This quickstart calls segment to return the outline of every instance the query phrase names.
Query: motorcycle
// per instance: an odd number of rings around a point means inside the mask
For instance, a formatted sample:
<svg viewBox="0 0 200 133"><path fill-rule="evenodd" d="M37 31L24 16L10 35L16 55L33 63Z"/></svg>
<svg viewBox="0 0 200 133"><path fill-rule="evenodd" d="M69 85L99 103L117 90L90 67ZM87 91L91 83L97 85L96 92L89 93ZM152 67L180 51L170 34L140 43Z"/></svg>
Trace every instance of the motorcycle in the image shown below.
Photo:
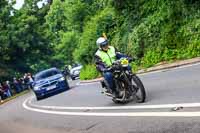
<svg viewBox="0 0 200 133"><path fill-rule="evenodd" d="M139 77L130 70L128 69L130 61L132 61L127 58L121 58L121 59L114 62L111 67L108 68L108 71L112 72L113 76L113 78L115 89L115 93L118 95L113 96L113 92L106 92L109 90L108 83L104 80L101 81L102 87L105 88L106 91L102 92L106 95L112 97L113 102L116 103L126 103L130 101L134 100L139 103L141 103L145 102L146 96L146 94L144 86L142 82Z"/></svg>

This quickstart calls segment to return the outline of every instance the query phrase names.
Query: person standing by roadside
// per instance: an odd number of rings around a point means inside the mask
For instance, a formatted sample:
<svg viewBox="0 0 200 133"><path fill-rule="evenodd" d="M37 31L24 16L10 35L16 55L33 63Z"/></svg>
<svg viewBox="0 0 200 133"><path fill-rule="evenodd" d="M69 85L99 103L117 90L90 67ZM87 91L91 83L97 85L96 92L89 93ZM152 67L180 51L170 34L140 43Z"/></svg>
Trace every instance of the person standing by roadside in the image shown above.
<svg viewBox="0 0 200 133"><path fill-rule="evenodd" d="M10 96L12 96L11 85L10 86L10 81L7 80L6 83L8 87L9 93L10 91Z"/></svg>
<svg viewBox="0 0 200 133"><path fill-rule="evenodd" d="M3 87L4 93L8 99L8 97L11 97L11 95L9 87L6 82L3 82Z"/></svg>
<svg viewBox="0 0 200 133"><path fill-rule="evenodd" d="M29 79L27 73L25 73L23 79L24 79L25 89L28 89L29 87Z"/></svg>
<svg viewBox="0 0 200 133"><path fill-rule="evenodd" d="M32 85L34 81L33 80L31 73L28 73L29 85L32 90Z"/></svg>
<svg viewBox="0 0 200 133"><path fill-rule="evenodd" d="M0 82L0 103L2 103L4 99L4 93L3 88Z"/></svg>
<svg viewBox="0 0 200 133"><path fill-rule="evenodd" d="M68 80L70 77L70 72L69 65L65 65L64 72L64 73Z"/></svg>
<svg viewBox="0 0 200 133"><path fill-rule="evenodd" d="M21 88L19 83L16 78L13 78L13 82L16 92L16 93L20 93L21 92Z"/></svg>

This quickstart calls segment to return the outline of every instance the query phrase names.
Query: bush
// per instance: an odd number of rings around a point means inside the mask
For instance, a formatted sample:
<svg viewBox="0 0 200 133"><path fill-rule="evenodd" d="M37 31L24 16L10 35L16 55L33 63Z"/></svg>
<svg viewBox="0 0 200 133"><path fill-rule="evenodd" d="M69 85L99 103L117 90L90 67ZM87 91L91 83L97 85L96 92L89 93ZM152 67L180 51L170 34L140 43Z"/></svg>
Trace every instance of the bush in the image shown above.
<svg viewBox="0 0 200 133"><path fill-rule="evenodd" d="M80 74L80 79L83 80L87 80L96 78L101 75L100 74L96 69L96 68L94 64L87 64L89 65L85 65L81 71Z"/></svg>
<svg viewBox="0 0 200 133"><path fill-rule="evenodd" d="M86 23L83 29L83 32L81 36L79 44L77 47L77 48L73 54L74 58L74 59L79 61L83 64L87 64L90 63L93 58L97 48L96 43L96 39L101 36L102 36L102 33L107 33L107 30L113 25L115 16L114 12L112 8L105 8L105 9L101 11L92 18L91 19L91 20Z"/></svg>
<svg viewBox="0 0 200 133"><path fill-rule="evenodd" d="M155 64L160 63L158 62L162 61L162 55L161 57L162 53L160 48L155 48L157 49L151 49L147 50L147 51L144 57L142 58L141 65L146 68L149 67L153 66Z"/></svg>
<svg viewBox="0 0 200 133"><path fill-rule="evenodd" d="M132 63L131 64L132 70L135 74L140 68L140 60L136 61Z"/></svg>

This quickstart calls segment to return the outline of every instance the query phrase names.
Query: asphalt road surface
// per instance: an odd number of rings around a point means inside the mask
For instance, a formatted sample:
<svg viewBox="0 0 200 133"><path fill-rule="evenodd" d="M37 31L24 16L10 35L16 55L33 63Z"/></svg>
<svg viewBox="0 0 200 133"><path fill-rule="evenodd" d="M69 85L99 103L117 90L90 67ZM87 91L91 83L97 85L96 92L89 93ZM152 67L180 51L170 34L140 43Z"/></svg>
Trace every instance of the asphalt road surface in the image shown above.
<svg viewBox="0 0 200 133"><path fill-rule="evenodd" d="M70 90L44 99L39 101L36 101L34 94L30 92L30 93L15 99L0 106L0 133L69 133L199 133L200 131L200 64L193 64L195 65L186 66L179 68L172 69L140 75L139 76L144 84L147 94L146 102L141 104L133 102L124 105L120 104L114 104L110 98L101 94L101 87L99 82L84 84L80 84L78 80L69 82L71 87Z"/></svg>

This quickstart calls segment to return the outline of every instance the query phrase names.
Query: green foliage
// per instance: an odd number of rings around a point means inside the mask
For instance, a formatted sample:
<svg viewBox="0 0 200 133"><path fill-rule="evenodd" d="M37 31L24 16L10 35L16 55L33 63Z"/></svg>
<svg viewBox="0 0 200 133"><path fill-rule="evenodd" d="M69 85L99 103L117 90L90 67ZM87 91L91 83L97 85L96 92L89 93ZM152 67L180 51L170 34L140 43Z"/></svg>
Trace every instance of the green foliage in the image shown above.
<svg viewBox="0 0 200 133"><path fill-rule="evenodd" d="M78 61L87 66L83 70L81 75L82 79L87 79L98 76L94 66L92 66L94 55L97 49L96 44L96 39L104 33L106 33L110 43L116 47L122 52L134 57L138 57L138 61L132 64L133 70L136 71L142 67L150 67L162 61L170 61L182 59L186 59L200 56L200 1L198 0L148 0L84 0L53 0L53 3L46 5L39 9L36 3L41 0L26 0L24 5L19 11L12 8L13 2L10 3L6 0L0 0L0 54L1 58L0 63L0 77L6 77L10 73L19 75L24 72L31 71L33 72L54 66L61 68L66 64L70 64Z"/></svg>
<svg viewBox="0 0 200 133"><path fill-rule="evenodd" d="M198 42L194 42L191 44L190 44L181 50L178 51L180 52L179 55L177 56L179 59L183 59L196 57L200 57L200 49L199 40Z"/></svg>
<svg viewBox="0 0 200 133"><path fill-rule="evenodd" d="M66 22L67 16L65 13L67 11L66 4L65 5L62 1L61 3L61 0L53 0L53 2L47 16L46 17L47 23L50 28L51 31L57 33L57 35L59 31L67 31L67 26Z"/></svg>
<svg viewBox="0 0 200 133"><path fill-rule="evenodd" d="M144 57L143 57L141 62L142 66L146 67L145 68L153 66L155 64L160 63L158 62L162 61L162 55L161 57L162 52L158 47L157 49L153 50L155 49L151 49L147 50L147 54L146 52Z"/></svg>
<svg viewBox="0 0 200 133"><path fill-rule="evenodd" d="M96 69L96 68L94 64L87 64L89 65L85 65L81 71L80 75L80 79L83 80L87 80L96 78L101 75L100 74Z"/></svg>
<svg viewBox="0 0 200 133"><path fill-rule="evenodd" d="M199 42L195 42L197 43L190 44L186 46L179 49L171 49L167 48L167 47L163 49L158 49L160 48L148 50L144 57L142 58L141 65L145 68L151 67L152 66L160 62L165 61L172 61L176 60L187 59L195 57L199 57L200 55L200 47Z"/></svg>
<svg viewBox="0 0 200 133"><path fill-rule="evenodd" d="M0 21L1 32L0 39L0 51L1 59L0 63L5 64L3 68L5 72L7 71L11 71L14 73L20 73L37 71L37 69L32 69L31 65L38 65L42 60L46 64L51 54L52 48L50 45L50 41L49 36L47 33L45 22L45 17L48 11L49 7L48 5L41 9L36 6L38 0L29 0L31 1L26 1L24 6L20 10L16 10L11 7L13 6L8 4L1 8L2 12L1 11L0 16L3 15ZM2 76L4 75L0 75L0 77Z"/></svg>
<svg viewBox="0 0 200 133"><path fill-rule="evenodd" d="M58 60L62 60L63 63L61 63L62 65L67 64L73 64L73 56L72 54L77 45L79 41L79 35L75 32L65 32L67 33L63 33L62 39L60 44L56 45L55 48L55 54L54 59Z"/></svg>
<svg viewBox="0 0 200 133"><path fill-rule="evenodd" d="M101 36L102 36L102 33L107 33L109 28L110 30L111 28L115 22L114 21L115 14L114 13L112 8L106 8L100 12L96 15L85 25L84 30L81 37L80 42L77 48L73 54L74 55L74 59L86 64L91 62L93 58L97 48L96 43L96 39Z"/></svg>
<svg viewBox="0 0 200 133"><path fill-rule="evenodd" d="M132 71L135 73L140 69L141 65L141 64L140 60L137 60L135 61L130 64L132 68Z"/></svg>
<svg viewBox="0 0 200 133"><path fill-rule="evenodd" d="M77 32L81 32L83 31L83 27L85 18L86 17L90 14L89 7L89 5L88 4L81 1L82 0L76 0L78 1L69 2L66 4L72 8L68 8L67 12L64 13L67 13L68 21L67 19L68 27L71 30L76 30Z"/></svg>

